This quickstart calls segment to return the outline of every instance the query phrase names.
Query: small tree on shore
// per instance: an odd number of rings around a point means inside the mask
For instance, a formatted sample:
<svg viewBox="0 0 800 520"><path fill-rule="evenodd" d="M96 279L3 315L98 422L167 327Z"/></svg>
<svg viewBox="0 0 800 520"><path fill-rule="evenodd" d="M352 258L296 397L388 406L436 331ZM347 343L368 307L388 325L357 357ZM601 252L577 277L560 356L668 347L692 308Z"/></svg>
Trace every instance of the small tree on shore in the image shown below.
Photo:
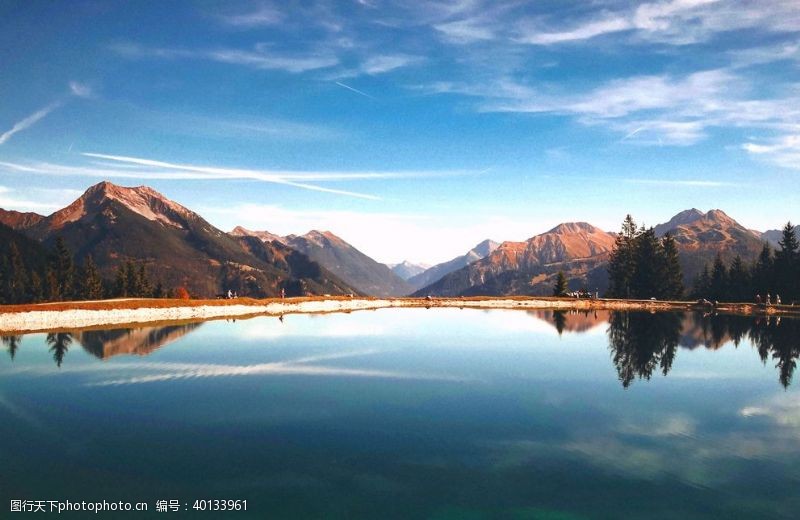
<svg viewBox="0 0 800 520"><path fill-rule="evenodd" d="M567 295L568 286L566 278L562 270L558 272L558 273L553 291L553 296L562 297Z"/></svg>

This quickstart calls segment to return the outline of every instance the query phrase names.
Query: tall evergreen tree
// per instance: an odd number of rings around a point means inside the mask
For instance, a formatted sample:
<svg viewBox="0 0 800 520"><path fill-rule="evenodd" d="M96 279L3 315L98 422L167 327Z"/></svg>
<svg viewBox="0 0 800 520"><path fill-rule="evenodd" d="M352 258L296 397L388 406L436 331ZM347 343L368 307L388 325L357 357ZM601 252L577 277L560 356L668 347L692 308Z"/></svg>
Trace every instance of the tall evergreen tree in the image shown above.
<svg viewBox="0 0 800 520"><path fill-rule="evenodd" d="M59 295L56 299L60 300L65 299L72 299L75 295L75 272L73 258L63 238L59 236L56 240L51 256L51 265L59 288L51 293Z"/></svg>
<svg viewBox="0 0 800 520"><path fill-rule="evenodd" d="M9 303L22 303L27 301L28 279L27 271L23 262L22 257L16 244L12 242L9 248L9 254L6 277L6 290L5 288L6 297Z"/></svg>
<svg viewBox="0 0 800 520"><path fill-rule="evenodd" d="M559 297L566 296L568 288L567 281L563 271L559 271L557 277L553 291L553 296Z"/></svg>
<svg viewBox="0 0 800 520"><path fill-rule="evenodd" d="M44 286L41 275L35 270L32 270L30 277L30 301L37 303L43 301L45 297Z"/></svg>
<svg viewBox="0 0 800 520"><path fill-rule="evenodd" d="M639 298L648 298L653 297L662 298L665 292L667 273L665 257L661 243L656 236L653 227L641 231L634 241L634 256L633 275L631 281L631 296Z"/></svg>
<svg viewBox="0 0 800 520"><path fill-rule="evenodd" d="M706 264L701 274L696 277L693 284L692 293L692 298L710 298L709 294L711 286L711 277L708 265Z"/></svg>
<svg viewBox="0 0 800 520"><path fill-rule="evenodd" d="M664 298L678 300L683 299L684 293L683 275L676 243L674 239L670 233L666 233L662 239L662 244L666 267L665 290Z"/></svg>
<svg viewBox="0 0 800 520"><path fill-rule="evenodd" d="M144 263L140 263L136 272L135 282L136 290L136 295L139 297L152 297L153 293L152 285L146 273L146 267Z"/></svg>
<svg viewBox="0 0 800 520"><path fill-rule="evenodd" d="M772 250L768 243L764 243L761 251L752 270L751 280L752 280L751 297L752 299L756 294L760 294L763 298L767 293L773 292L773 259Z"/></svg>
<svg viewBox="0 0 800 520"><path fill-rule="evenodd" d="M103 296L103 286L101 277L90 253L85 258L81 274L80 295L81 299L92 300L101 299Z"/></svg>
<svg viewBox="0 0 800 520"><path fill-rule="evenodd" d="M629 213L623 222L621 232L617 235L614 248L609 259L608 269L609 277L609 287L608 292L609 296L619 298L626 298L631 296L631 281L634 271L634 242L638 234L637 225Z"/></svg>
<svg viewBox="0 0 800 520"><path fill-rule="evenodd" d="M722 300L726 299L728 288L728 274L727 269L723 262L721 256L717 253L711 272L710 284L707 298L714 300Z"/></svg>
<svg viewBox="0 0 800 520"><path fill-rule="evenodd" d="M725 297L726 300L738 302L750 301L751 297L749 294L751 283L750 274L741 257L738 254L734 259L728 273L728 286Z"/></svg>
<svg viewBox="0 0 800 520"><path fill-rule="evenodd" d="M128 297L128 284L127 263L120 263L115 274L114 289L114 297Z"/></svg>
<svg viewBox="0 0 800 520"><path fill-rule="evenodd" d="M774 263L774 291L778 294L782 294L786 301L797 299L800 295L798 277L800 274L800 246L792 223L788 222L782 232L782 237L779 243L780 248L775 252Z"/></svg>
<svg viewBox="0 0 800 520"><path fill-rule="evenodd" d="M61 300L61 285L54 269L50 266L47 266L45 273L45 285L46 301L57 301Z"/></svg>

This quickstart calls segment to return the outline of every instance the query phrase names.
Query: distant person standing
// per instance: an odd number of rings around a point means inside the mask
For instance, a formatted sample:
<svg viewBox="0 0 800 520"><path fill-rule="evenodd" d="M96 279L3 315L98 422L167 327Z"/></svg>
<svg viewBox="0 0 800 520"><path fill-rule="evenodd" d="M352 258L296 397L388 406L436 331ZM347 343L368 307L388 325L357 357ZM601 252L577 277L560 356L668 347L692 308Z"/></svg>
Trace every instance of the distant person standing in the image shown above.
<svg viewBox="0 0 800 520"><path fill-rule="evenodd" d="M781 299L779 295L780 294L776 294L775 299L776 305L781 305Z"/></svg>
<svg viewBox="0 0 800 520"><path fill-rule="evenodd" d="M757 304L760 305L762 303L762 299L760 294L757 294L755 298Z"/></svg>
<svg viewBox="0 0 800 520"><path fill-rule="evenodd" d="M285 289L286 288L281 288L281 289L280 293L281 299L285 299L286 294Z"/></svg>
<svg viewBox="0 0 800 520"><path fill-rule="evenodd" d="M767 306L771 305L771 297L769 293L767 293L766 298L766 302L765 302Z"/></svg>

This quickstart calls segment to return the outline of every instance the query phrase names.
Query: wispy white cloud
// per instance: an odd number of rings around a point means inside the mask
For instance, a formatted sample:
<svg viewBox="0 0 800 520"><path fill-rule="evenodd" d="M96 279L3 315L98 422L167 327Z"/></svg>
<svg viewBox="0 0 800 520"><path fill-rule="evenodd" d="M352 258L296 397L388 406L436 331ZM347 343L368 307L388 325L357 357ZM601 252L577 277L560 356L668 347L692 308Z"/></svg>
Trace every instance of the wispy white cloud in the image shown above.
<svg viewBox="0 0 800 520"><path fill-rule="evenodd" d="M348 78L352 78L365 75L371 76L375 76L388 73L403 68L419 64L425 61L424 57L399 53L397 54L375 54L358 57L361 62L356 66L336 70L326 75L326 79L335 80Z"/></svg>
<svg viewBox="0 0 800 520"><path fill-rule="evenodd" d="M261 4L254 9L246 12L231 14L220 15L219 19L225 24L233 27L247 29L276 25L282 22L285 17L283 13L273 5L267 4Z"/></svg>
<svg viewBox="0 0 800 520"><path fill-rule="evenodd" d="M10 129L0 135L0 145L4 144L17 133L25 130L31 127L44 118L53 111L61 106L61 102L55 102L33 113L14 124Z"/></svg>
<svg viewBox="0 0 800 520"><path fill-rule="evenodd" d="M93 92L90 86L87 84L76 81L70 81L69 84L70 92L75 96L84 98L88 98L92 96Z"/></svg>
<svg viewBox="0 0 800 520"><path fill-rule="evenodd" d="M742 145L742 149L756 158L766 161L781 167L789 169L800 170L800 133L781 135L780 136L761 143L753 142L747 142ZM800 127L796 130L800 131Z"/></svg>
<svg viewBox="0 0 800 520"><path fill-rule="evenodd" d="M74 176L108 179L167 180L249 180L279 184L303 189L372 200L381 200L377 195L322 186L317 183L347 181L365 181L381 179L396 179L427 178L449 176L476 175L481 172L466 170L438 170L372 171L308 171L248 169L175 163L144 158L86 152L80 155L94 160L90 165L69 165L44 162L20 162L0 161L0 170L39 175Z"/></svg>
<svg viewBox="0 0 800 520"><path fill-rule="evenodd" d="M624 179L625 182L636 184L642 184L660 186L675 186L696 187L707 188L730 187L741 186L740 184L729 182L697 180L680 180L658 179L642 179L632 178L630 179Z"/></svg>
<svg viewBox="0 0 800 520"><path fill-rule="evenodd" d="M625 19L620 17L613 16L604 19L594 20L577 27L568 30L556 32L543 32L535 31L529 34L517 38L517 42L542 45L547 45L573 41L586 40L598 36L628 30L632 28L631 23Z"/></svg>
<svg viewBox="0 0 800 520"><path fill-rule="evenodd" d="M393 70L423 61L422 57L403 54L395 54L391 55L377 55L368 57L361 66L361 70L367 74L372 75L382 74Z"/></svg>
<svg viewBox="0 0 800 520"><path fill-rule="evenodd" d="M495 39L496 35L494 29L481 17L472 17L463 19L436 24L432 27L440 33L445 40L453 43L462 44Z"/></svg>
<svg viewBox="0 0 800 520"><path fill-rule="evenodd" d="M249 51L230 49L213 50L199 55L218 62L245 66L263 70L282 70L293 73L297 73L335 66L339 62L338 58L332 55L318 54L280 54L274 51L270 51L263 47L259 47L256 51Z"/></svg>
<svg viewBox="0 0 800 520"><path fill-rule="evenodd" d="M619 142L633 144L687 146L695 144L707 138L709 128L754 128L769 129L784 133L796 133L800 119L800 95L790 89L765 100L754 97L763 94L754 87L748 77L737 73L733 67L692 72L684 75L661 74L612 79L586 92L559 92L550 87L546 92L506 77L489 82L484 81L471 83L440 82L416 88L428 93L465 95L477 98L476 109L483 112L549 113L573 117L582 124L589 126L603 126L622 135Z"/></svg>
<svg viewBox="0 0 800 520"><path fill-rule="evenodd" d="M261 70L282 70L292 73L297 73L332 67L339 63L339 59L331 53L326 51L301 53L276 50L265 44L258 44L252 49L221 48L202 50L191 50L179 48L164 48L148 47L132 43L111 45L111 50L125 57L135 59L153 58L162 59L198 59L243 66Z"/></svg>
<svg viewBox="0 0 800 520"><path fill-rule="evenodd" d="M616 10L602 9L587 13L577 19L568 18L561 28L555 18L524 20L518 24L516 41L536 45L552 45L573 42L582 42L599 37L629 31L632 36L625 44L641 42L656 42L673 45L684 45L705 41L720 33L749 28L775 32L790 32L800 29L800 12L795 3L782 0L763 0L759 2L745 3L732 0L670 0L644 3Z"/></svg>

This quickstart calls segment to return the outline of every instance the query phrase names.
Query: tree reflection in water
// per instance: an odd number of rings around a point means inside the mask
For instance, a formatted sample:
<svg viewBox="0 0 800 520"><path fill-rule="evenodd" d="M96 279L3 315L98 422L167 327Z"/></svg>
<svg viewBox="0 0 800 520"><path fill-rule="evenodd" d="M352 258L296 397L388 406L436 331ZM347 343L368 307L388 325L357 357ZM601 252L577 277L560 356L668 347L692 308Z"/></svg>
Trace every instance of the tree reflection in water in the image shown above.
<svg viewBox="0 0 800 520"><path fill-rule="evenodd" d="M0 342L5 345L8 351L12 361L13 361L22 339L22 336L18 335L12 335L8 336L0 336Z"/></svg>
<svg viewBox="0 0 800 520"><path fill-rule="evenodd" d="M743 339L747 338L757 350L762 361L774 360L779 373L779 381L786 389L791 383L800 353L800 320L775 317L752 317L728 315L691 315L686 317L678 313L634 313L613 312L609 320L608 336L612 358L622 384L626 389L636 378L649 380L657 368L666 376L673 365L678 346L691 347L701 344L710 349L717 349L729 341L738 347ZM701 337L692 337L693 333Z"/></svg>
<svg viewBox="0 0 800 520"><path fill-rule="evenodd" d="M791 383L796 366L797 359L800 355L800 320L790 319L783 319L779 318L763 318L756 320L749 332L749 338L757 349L762 361L766 364L771 357L776 363L775 367L779 370L779 380L783 387L787 388Z"/></svg>
<svg viewBox="0 0 800 520"><path fill-rule="evenodd" d="M64 358L72 342L72 335L68 333L48 333L46 340L47 344L50 345L50 351L53 352L53 358L59 368L61 367Z"/></svg>
<svg viewBox="0 0 800 520"><path fill-rule="evenodd" d="M626 389L637 378L649 380L656 369L660 368L665 376L671 369L679 343L682 323L684 316L678 313L654 313L656 314L614 312L610 316L608 334L612 358L622 384Z"/></svg>

